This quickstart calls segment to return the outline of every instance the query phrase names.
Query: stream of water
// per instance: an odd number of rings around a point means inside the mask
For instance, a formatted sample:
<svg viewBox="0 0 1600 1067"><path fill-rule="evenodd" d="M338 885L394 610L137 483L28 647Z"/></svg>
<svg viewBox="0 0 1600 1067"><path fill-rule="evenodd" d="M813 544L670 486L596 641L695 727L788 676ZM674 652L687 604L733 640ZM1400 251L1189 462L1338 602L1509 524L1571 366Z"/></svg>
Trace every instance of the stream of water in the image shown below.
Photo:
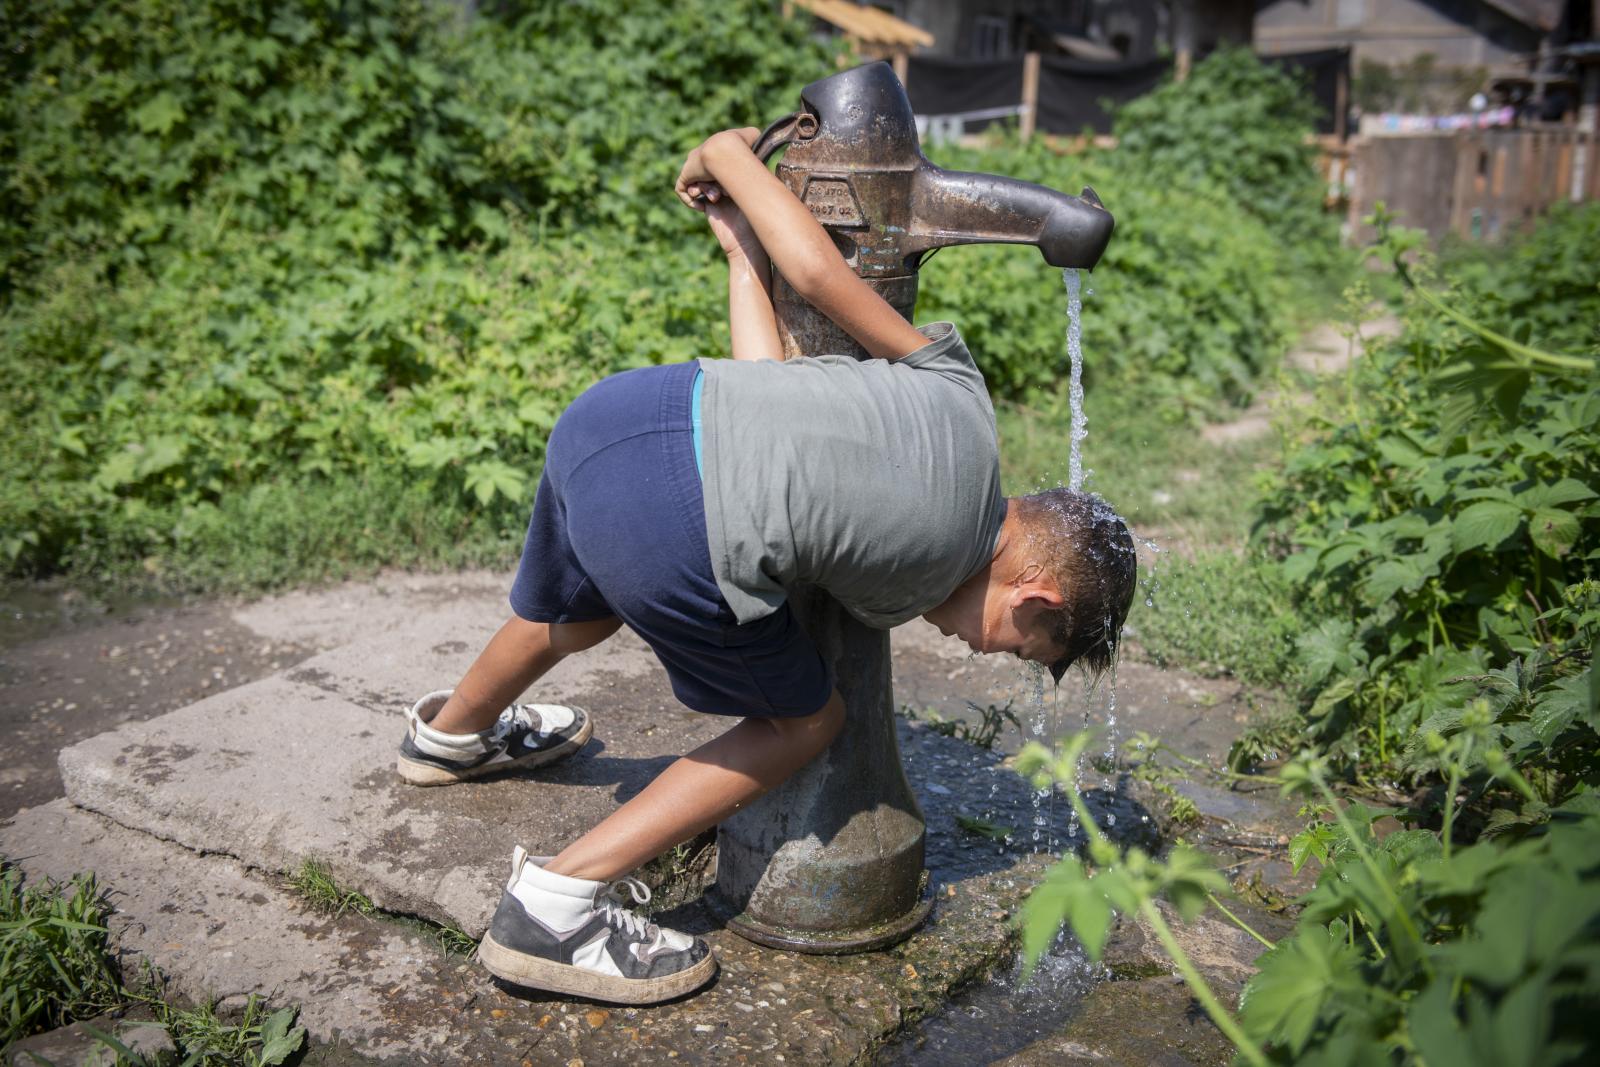
<svg viewBox="0 0 1600 1067"><path fill-rule="evenodd" d="M1074 491L1082 491L1085 479L1085 473L1082 465L1081 446L1088 433L1082 381L1081 316L1082 311L1081 290L1081 277L1078 270L1066 267L1063 271L1063 279L1067 297L1068 324L1067 329L1067 346L1070 363L1069 401L1071 414L1070 431L1068 488Z"/></svg>
<svg viewBox="0 0 1600 1067"><path fill-rule="evenodd" d="M1078 1003L1104 971L1088 961L1074 938L1063 933L1026 986L1020 984L1020 959L1010 971L962 991L949 1005L885 1050L880 1064L926 1067L987 1062L1059 1029L1074 1013ZM1093 472L1084 467L1082 447L1089 431L1084 401L1081 325L1083 288L1079 271L1067 268L1062 274L1067 303L1066 347L1068 356L1070 421L1067 489L1081 493ZM1074 789L1096 785L1115 790L1117 684L1115 663L1104 678L1068 689L1066 701L1077 691L1083 730L1099 722L1105 729L1103 756L1092 761L1109 771L1106 781L1085 783L1083 766L1074 769ZM1048 685L1044 667L1031 663L1022 684L1021 716L1024 738L1060 751L1062 687ZM1055 816L1058 788L1048 786L1033 792L1031 826L1006 840L1034 852L1055 854L1078 846L1081 833L1075 812L1068 812L1065 838L1059 836ZM1116 825L1116 814L1108 809L1101 812L1108 831ZM1153 594L1154 572L1140 585ZM1041 489L1057 483L1047 477Z"/></svg>

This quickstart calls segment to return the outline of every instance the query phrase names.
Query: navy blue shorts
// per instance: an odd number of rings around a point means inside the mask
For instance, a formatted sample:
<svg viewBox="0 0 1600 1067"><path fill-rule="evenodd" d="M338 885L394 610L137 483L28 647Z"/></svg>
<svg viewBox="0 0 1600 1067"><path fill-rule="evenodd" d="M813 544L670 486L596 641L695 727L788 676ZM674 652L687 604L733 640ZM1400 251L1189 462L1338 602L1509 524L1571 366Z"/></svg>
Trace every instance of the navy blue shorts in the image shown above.
<svg viewBox="0 0 1600 1067"><path fill-rule="evenodd" d="M582 394L560 418L550 437L525 545L509 601L516 615L531 622L568 623L617 616L649 644L667 671L676 697L690 709L716 714L769 717L810 715L825 705L834 687L831 671L786 604L762 619L739 625L714 579L708 546L702 489L693 451L690 396L698 365L691 363L631 370L605 379Z"/></svg>

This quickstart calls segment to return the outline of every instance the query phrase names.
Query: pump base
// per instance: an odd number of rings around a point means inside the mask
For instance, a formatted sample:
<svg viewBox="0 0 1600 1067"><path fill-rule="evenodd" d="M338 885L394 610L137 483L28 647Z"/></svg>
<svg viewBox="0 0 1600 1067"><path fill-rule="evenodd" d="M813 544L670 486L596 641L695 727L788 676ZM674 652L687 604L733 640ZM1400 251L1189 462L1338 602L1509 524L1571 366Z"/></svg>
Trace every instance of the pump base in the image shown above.
<svg viewBox="0 0 1600 1067"><path fill-rule="evenodd" d="M842 955L879 950L899 943L910 937L930 915L933 900L926 892L906 913L889 921L854 930L802 930L772 926L736 909L713 890L706 895L706 903L731 931L752 942L770 948L816 955Z"/></svg>

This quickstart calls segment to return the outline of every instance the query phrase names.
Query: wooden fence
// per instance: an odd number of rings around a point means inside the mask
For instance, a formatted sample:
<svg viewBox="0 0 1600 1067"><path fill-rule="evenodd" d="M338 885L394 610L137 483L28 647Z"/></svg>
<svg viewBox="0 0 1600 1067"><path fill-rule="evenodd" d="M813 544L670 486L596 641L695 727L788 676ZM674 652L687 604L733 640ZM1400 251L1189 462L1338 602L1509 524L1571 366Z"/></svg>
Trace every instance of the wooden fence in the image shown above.
<svg viewBox="0 0 1600 1067"><path fill-rule="evenodd" d="M1362 137L1351 142L1347 176L1351 228L1356 241L1367 241L1372 230L1361 223L1381 200L1403 225L1422 228L1436 239L1449 232L1473 240L1494 240L1525 228L1559 201L1600 200L1600 150L1595 133L1572 126L1547 126L1511 129L1473 130L1411 135Z"/></svg>

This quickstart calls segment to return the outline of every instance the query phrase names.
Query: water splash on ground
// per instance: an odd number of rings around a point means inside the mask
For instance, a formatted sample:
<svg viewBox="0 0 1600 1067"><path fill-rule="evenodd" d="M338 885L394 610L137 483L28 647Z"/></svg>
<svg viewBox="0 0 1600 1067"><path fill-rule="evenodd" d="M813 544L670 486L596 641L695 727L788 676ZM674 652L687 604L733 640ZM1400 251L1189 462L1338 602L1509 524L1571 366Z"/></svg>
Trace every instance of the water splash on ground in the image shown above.
<svg viewBox="0 0 1600 1067"><path fill-rule="evenodd" d="M1079 1004L1092 986L1107 975L1104 968L1091 962L1073 938L1063 936L1041 959L1033 975L1024 984L1020 957L1011 967L968 987L933 1017L884 1050L876 1062L884 1067L961 1067L998 1060L1062 1028L1076 1014Z"/></svg>

